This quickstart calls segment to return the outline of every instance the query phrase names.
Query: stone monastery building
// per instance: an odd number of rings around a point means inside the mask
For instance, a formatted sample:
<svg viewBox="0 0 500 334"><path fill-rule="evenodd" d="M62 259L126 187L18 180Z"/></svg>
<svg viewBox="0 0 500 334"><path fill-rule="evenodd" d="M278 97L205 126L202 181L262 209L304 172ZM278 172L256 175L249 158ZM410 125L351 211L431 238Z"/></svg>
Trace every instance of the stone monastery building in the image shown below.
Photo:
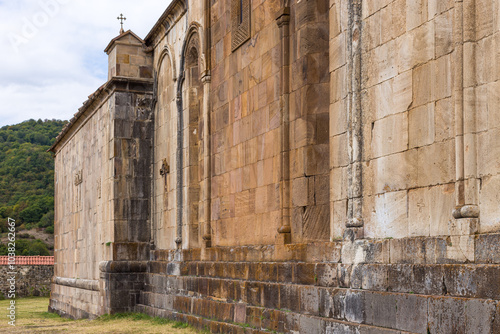
<svg viewBox="0 0 500 334"><path fill-rule="evenodd" d="M109 57L108 79L83 105L52 146L56 163L55 273L49 310L73 318L95 317L106 313L136 311L180 320L219 333L500 333L500 0L173 0L145 38L124 30L104 49Z"/></svg>

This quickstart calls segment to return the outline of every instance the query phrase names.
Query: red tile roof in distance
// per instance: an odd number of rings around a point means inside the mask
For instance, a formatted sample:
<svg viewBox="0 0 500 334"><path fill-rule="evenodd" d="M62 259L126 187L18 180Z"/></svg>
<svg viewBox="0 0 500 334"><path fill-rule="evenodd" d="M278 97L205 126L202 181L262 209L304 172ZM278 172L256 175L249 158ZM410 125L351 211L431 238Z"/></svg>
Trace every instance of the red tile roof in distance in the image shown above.
<svg viewBox="0 0 500 334"><path fill-rule="evenodd" d="M14 259L14 263L9 263L9 257L7 256L0 256L0 265L11 265L9 264L18 265L54 265L54 256L16 256Z"/></svg>

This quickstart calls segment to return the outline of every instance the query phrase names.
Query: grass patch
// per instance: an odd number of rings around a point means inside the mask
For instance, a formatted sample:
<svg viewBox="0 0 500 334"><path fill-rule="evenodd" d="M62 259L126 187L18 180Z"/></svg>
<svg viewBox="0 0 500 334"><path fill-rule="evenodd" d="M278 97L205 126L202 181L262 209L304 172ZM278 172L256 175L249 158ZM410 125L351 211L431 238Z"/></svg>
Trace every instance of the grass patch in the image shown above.
<svg viewBox="0 0 500 334"><path fill-rule="evenodd" d="M164 318L158 317L156 317L152 320L154 324L161 325L171 324L172 322L172 320Z"/></svg>
<svg viewBox="0 0 500 334"><path fill-rule="evenodd" d="M133 321L151 321L154 319L158 319L158 320L154 322L160 324L160 319L165 320L164 324L171 322L170 320L161 318L158 317L154 318L146 314L140 313L118 313L114 314L106 314L98 318L97 320L102 321L111 321L127 319Z"/></svg>
<svg viewBox="0 0 500 334"><path fill-rule="evenodd" d="M181 329L188 328L189 326L188 324L178 321L176 321L172 326L173 328L177 328Z"/></svg>
<svg viewBox="0 0 500 334"><path fill-rule="evenodd" d="M40 317L46 319L56 319L65 320L69 321L71 319L66 319L59 316L58 314L54 313L46 312L42 312L41 314L40 312Z"/></svg>
<svg viewBox="0 0 500 334"><path fill-rule="evenodd" d="M75 334L92 333L113 334L117 333L124 334L160 334L164 333L183 334L196 334L203 333L192 328L187 324L177 321L156 317L152 317L148 315L140 313L121 313L109 315L104 315L94 320L82 319L84 320L74 320L63 318L56 314L47 312L49 303L49 299L45 297L39 297L35 298L24 298L16 300L16 327L8 326L8 318L2 316L0 319L0 333L68 333ZM0 301L0 313L8 307L10 300Z"/></svg>

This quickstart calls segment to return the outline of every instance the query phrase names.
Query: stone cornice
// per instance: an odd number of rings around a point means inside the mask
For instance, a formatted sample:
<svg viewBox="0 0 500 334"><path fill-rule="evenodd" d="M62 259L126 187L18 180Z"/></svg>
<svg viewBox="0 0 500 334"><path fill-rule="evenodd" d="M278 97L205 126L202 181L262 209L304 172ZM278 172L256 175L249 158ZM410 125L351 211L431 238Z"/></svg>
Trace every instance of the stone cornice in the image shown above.
<svg viewBox="0 0 500 334"><path fill-rule="evenodd" d="M81 279L76 278L54 277L53 279L53 283L59 285L88 290L95 291L99 291L99 281L97 280Z"/></svg>
<svg viewBox="0 0 500 334"><path fill-rule="evenodd" d="M107 273L130 273L143 272L147 272L148 268L148 261L101 261L99 265L100 272Z"/></svg>
<svg viewBox="0 0 500 334"><path fill-rule="evenodd" d="M81 126L90 118L109 97L112 94L117 91L134 91L134 87L130 87L133 85L137 85L150 86L152 91L153 79L145 79L121 77L114 77L97 89L94 93L89 96L89 99L84 102L82 107L79 108L77 112L56 138L55 142L48 151L50 152L57 153L59 147L76 133ZM144 90L139 91L143 92Z"/></svg>
<svg viewBox="0 0 500 334"><path fill-rule="evenodd" d="M275 15L278 26L280 27L284 25L289 25L290 19L290 8L288 7L284 7L280 9Z"/></svg>
<svg viewBox="0 0 500 334"><path fill-rule="evenodd" d="M174 0L168 7L144 39L147 45L151 45L153 40L157 37L160 32L163 26L167 32L187 11L187 4L185 0Z"/></svg>

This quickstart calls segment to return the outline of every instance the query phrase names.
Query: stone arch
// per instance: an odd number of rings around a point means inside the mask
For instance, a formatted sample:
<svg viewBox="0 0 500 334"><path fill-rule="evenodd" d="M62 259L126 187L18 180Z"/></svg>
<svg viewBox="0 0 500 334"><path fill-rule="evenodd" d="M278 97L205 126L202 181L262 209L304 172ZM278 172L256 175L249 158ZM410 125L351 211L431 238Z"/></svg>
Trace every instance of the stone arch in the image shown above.
<svg viewBox="0 0 500 334"><path fill-rule="evenodd" d="M202 150L203 130L202 116L203 100L203 86L201 81L201 77L204 67L202 59L202 41L197 24L192 26L188 31L186 39L185 47L183 51L184 63L184 68L182 88L183 101L184 127L183 131L186 139L184 146L186 160L183 167L184 179L187 181L184 188L184 196L186 199L185 219L183 223L183 233L187 238L183 242L183 247L194 248L200 247L202 228L200 224L200 205L202 198L200 183L202 182L203 170Z"/></svg>
<svg viewBox="0 0 500 334"><path fill-rule="evenodd" d="M163 64L164 57L168 57L171 68L173 81L177 81L177 71L176 67L175 58L172 51L172 47L168 45L165 45L158 58L158 63L157 61L156 67L159 73Z"/></svg>
<svg viewBox="0 0 500 334"><path fill-rule="evenodd" d="M186 34L184 54L186 57L191 47L196 47L198 52L199 60L200 71L200 75L209 69L208 68L206 63L204 51L206 48L204 35L202 27L198 22L192 22L189 27Z"/></svg>
<svg viewBox="0 0 500 334"><path fill-rule="evenodd" d="M175 160L175 142L176 134L171 132L171 125L175 120L177 113L176 105L175 62L170 49L167 45L161 52L155 65L157 76L157 83L156 92L157 100L154 117L156 125L154 133L155 138L154 157L154 181L155 195L153 198L153 204L154 208L153 215L154 222L152 226L155 245L160 249L175 249L176 227L176 222L172 218L176 208L176 202L171 200L176 185L174 170L170 167Z"/></svg>

